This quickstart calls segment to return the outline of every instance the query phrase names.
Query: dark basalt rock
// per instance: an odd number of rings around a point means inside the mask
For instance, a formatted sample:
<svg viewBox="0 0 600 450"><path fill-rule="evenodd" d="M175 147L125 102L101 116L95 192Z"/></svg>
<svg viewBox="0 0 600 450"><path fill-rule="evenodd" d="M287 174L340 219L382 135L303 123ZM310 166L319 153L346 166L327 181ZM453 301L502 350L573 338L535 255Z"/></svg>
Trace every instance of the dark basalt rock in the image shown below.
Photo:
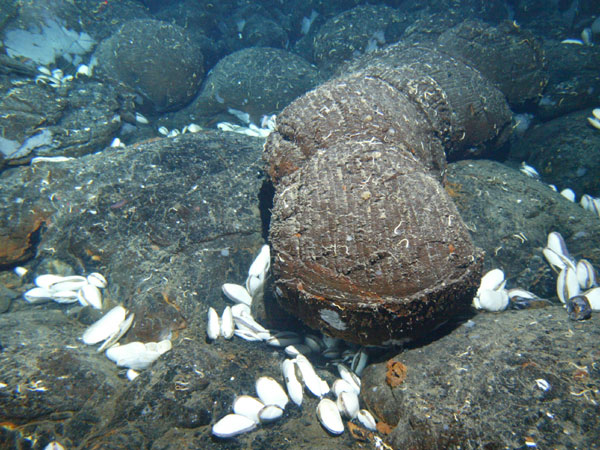
<svg viewBox="0 0 600 450"><path fill-rule="evenodd" d="M474 246L455 206L443 187L446 166L445 153L457 153L472 148L496 147L506 140L510 115L504 96L473 68L431 48L394 46L371 59L357 64L358 72L329 81L288 106L278 118L277 130L267 139L265 155L276 190L270 234L274 255L275 291L281 304L308 324L329 334L362 344L383 344L427 334L450 317L469 306L478 283L482 259L480 251ZM483 102L481 92L490 93Z"/></svg>

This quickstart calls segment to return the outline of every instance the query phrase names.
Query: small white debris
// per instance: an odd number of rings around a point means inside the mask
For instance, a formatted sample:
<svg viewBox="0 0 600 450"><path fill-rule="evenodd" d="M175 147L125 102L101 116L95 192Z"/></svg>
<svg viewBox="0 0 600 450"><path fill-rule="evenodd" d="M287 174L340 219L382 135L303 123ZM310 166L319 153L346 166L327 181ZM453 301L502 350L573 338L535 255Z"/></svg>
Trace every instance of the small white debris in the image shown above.
<svg viewBox="0 0 600 450"><path fill-rule="evenodd" d="M128 369L126 373L126 378L127 376L128 380L132 381L139 376L139 372L138 372L133 369Z"/></svg>

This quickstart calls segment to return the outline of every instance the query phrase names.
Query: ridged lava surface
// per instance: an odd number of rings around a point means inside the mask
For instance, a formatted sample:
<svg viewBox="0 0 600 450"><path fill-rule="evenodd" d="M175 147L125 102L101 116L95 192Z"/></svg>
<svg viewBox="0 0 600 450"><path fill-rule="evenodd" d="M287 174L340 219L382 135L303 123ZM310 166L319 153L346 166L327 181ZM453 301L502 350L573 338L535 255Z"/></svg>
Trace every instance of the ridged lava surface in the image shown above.
<svg viewBox="0 0 600 450"><path fill-rule="evenodd" d="M404 60L401 53L373 60L354 73L328 82L295 101L280 114L276 131L266 141L265 156L276 191L270 231L275 289L280 304L308 324L329 334L362 344L391 343L424 335L470 304L479 280L482 259L443 184L446 164L445 152L471 145L498 144L510 116L506 104L499 101L481 117L470 117L470 99L477 99L482 86L491 93L489 98L502 99L501 95L474 70L433 50L427 50L426 62L414 63L415 49L409 49Z"/></svg>

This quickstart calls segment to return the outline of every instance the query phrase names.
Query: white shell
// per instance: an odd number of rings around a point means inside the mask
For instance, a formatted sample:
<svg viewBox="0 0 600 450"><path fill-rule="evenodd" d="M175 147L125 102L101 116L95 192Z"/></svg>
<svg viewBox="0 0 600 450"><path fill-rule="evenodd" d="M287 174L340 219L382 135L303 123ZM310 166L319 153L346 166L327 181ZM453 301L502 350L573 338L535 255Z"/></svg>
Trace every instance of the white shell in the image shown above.
<svg viewBox="0 0 600 450"><path fill-rule="evenodd" d="M512 299L516 297L528 299L534 299L538 298L536 295L524 289L518 288L515 288L508 290L507 293L510 299Z"/></svg>
<svg viewBox="0 0 600 450"><path fill-rule="evenodd" d="M478 295L474 300L474 306L478 309L482 309L493 312L503 311L508 307L509 303L509 299L507 291L503 289L501 290L489 290L481 290Z"/></svg>
<svg viewBox="0 0 600 450"><path fill-rule="evenodd" d="M281 331L283 332L278 332L268 338L266 342L270 345L276 347L286 347L292 345L298 344L303 340L297 333L293 332L285 331Z"/></svg>
<svg viewBox="0 0 600 450"><path fill-rule="evenodd" d="M303 383L310 392L317 397L321 398L327 394L330 390L327 382L319 377L309 360L303 355L298 355L294 361L300 372Z"/></svg>
<svg viewBox="0 0 600 450"><path fill-rule="evenodd" d="M29 270L24 267L20 266L18 266L13 269L15 274L19 277L21 278L25 275L26 275L28 271Z"/></svg>
<svg viewBox="0 0 600 450"><path fill-rule="evenodd" d="M266 405L277 405L284 410L289 400L289 399L281 385L274 379L270 377L265 376L258 379L255 384L256 391L261 401Z"/></svg>
<svg viewBox="0 0 600 450"><path fill-rule="evenodd" d="M322 352L326 347L324 343L319 337L312 335L306 335L305 338L304 342L313 352L318 353Z"/></svg>
<svg viewBox="0 0 600 450"><path fill-rule="evenodd" d="M600 311L600 287L596 287L594 288L589 290L584 293L584 294L588 301L593 311Z"/></svg>
<svg viewBox="0 0 600 450"><path fill-rule="evenodd" d="M235 325L239 328L245 328L259 335L260 336L264 336L263 339L267 339L270 335L269 331L257 322L251 317L244 316L238 317L234 316Z"/></svg>
<svg viewBox="0 0 600 450"><path fill-rule="evenodd" d="M482 277L479 290L495 290L501 288L505 278L504 272L500 269L494 269L489 271Z"/></svg>
<svg viewBox="0 0 600 450"><path fill-rule="evenodd" d="M146 347L144 343L137 341L122 345L116 345L107 349L105 355L112 361L116 363L121 360L131 359L142 353L146 352Z"/></svg>
<svg viewBox="0 0 600 450"><path fill-rule="evenodd" d="M338 371L342 379L349 383L354 389L357 394L361 393L360 392L361 381L359 377L351 371L343 364L337 364Z"/></svg>
<svg viewBox="0 0 600 450"><path fill-rule="evenodd" d="M148 124L149 122L147 118L145 116L138 112L135 113L135 121L141 124Z"/></svg>
<svg viewBox="0 0 600 450"><path fill-rule="evenodd" d="M221 322L220 331L222 336L226 339L231 339L234 335L235 327L231 307L227 306L224 311L221 318Z"/></svg>
<svg viewBox="0 0 600 450"><path fill-rule="evenodd" d="M368 410L362 409L358 411L356 418L364 427L371 431L375 431L376 429L376 422L373 416Z"/></svg>
<svg viewBox="0 0 600 450"><path fill-rule="evenodd" d="M600 130L600 120L595 117L588 117L587 119L590 124L595 128Z"/></svg>
<svg viewBox="0 0 600 450"><path fill-rule="evenodd" d="M574 191L569 188L563 189L565 190L560 191L560 193L563 197L572 202L575 202L576 197ZM587 119L590 120L592 119Z"/></svg>
<svg viewBox="0 0 600 450"><path fill-rule="evenodd" d="M332 387L332 391L338 398L342 392L351 392L356 393L355 387L346 381L342 379L338 379L333 383Z"/></svg>
<svg viewBox="0 0 600 450"><path fill-rule="evenodd" d="M228 414L212 426L212 434L221 438L228 438L254 430L257 425L254 421L244 416L237 414Z"/></svg>
<svg viewBox="0 0 600 450"><path fill-rule="evenodd" d="M166 127L162 126L158 128L158 132L162 135L167 136L169 134L169 130Z"/></svg>
<svg viewBox="0 0 600 450"><path fill-rule="evenodd" d="M303 399L303 388L296 376L295 369L295 364L291 359L287 359L282 362L282 372L286 386L288 394L291 399L297 406L301 406Z"/></svg>
<svg viewBox="0 0 600 450"><path fill-rule="evenodd" d="M101 352L107 348L111 347L113 345L128 331L132 324L135 316L135 314L130 314L119 326L118 331L107 338L102 345L98 348L97 352Z"/></svg>
<svg viewBox="0 0 600 450"><path fill-rule="evenodd" d="M577 264L576 268L577 278L581 289L588 289L595 285L596 285L596 278L595 269L589 261L582 259Z"/></svg>
<svg viewBox="0 0 600 450"><path fill-rule="evenodd" d="M231 305L232 314L234 318L239 317L248 317L252 318L251 310L249 306L245 304L241 303L238 303L232 306Z"/></svg>
<svg viewBox="0 0 600 450"><path fill-rule="evenodd" d="M94 272L89 274L86 278L89 284L90 284L102 289L106 287L107 285L107 281L105 277L101 274L97 272Z"/></svg>
<svg viewBox="0 0 600 450"><path fill-rule="evenodd" d="M82 64L80 65L79 65L76 71L76 77L78 77L80 75L89 76L87 77L91 76L92 71L89 66L85 65L86 64Z"/></svg>
<svg viewBox="0 0 600 450"><path fill-rule="evenodd" d="M38 72L39 72L48 76L52 76L52 71L51 73L50 69L45 66L38 66L37 68Z"/></svg>
<svg viewBox="0 0 600 450"><path fill-rule="evenodd" d="M352 371L359 376L361 376L362 372L366 366L368 362L368 355L365 349L361 348L355 355L352 361L351 366Z"/></svg>
<svg viewBox="0 0 600 450"><path fill-rule="evenodd" d="M139 372L136 371L132 369L128 369L126 373L126 378L127 376L128 380L132 381L139 376Z"/></svg>
<svg viewBox="0 0 600 450"><path fill-rule="evenodd" d="M37 287L31 289L27 291L23 294L23 298L29 303L34 304L48 301L52 299L52 293L49 289L41 287Z"/></svg>
<svg viewBox="0 0 600 450"><path fill-rule="evenodd" d="M592 113L595 118L600 120L600 108L594 108L592 112Z"/></svg>
<svg viewBox="0 0 600 450"><path fill-rule="evenodd" d="M542 252L545 258L554 270L559 271L565 268L566 264L565 259L558 254L552 250L548 248L543 248Z"/></svg>
<svg viewBox="0 0 600 450"><path fill-rule="evenodd" d="M79 302L83 305L89 305L96 309L102 309L102 296L99 288L94 285L86 284L79 290L78 295Z"/></svg>
<svg viewBox="0 0 600 450"><path fill-rule="evenodd" d="M570 256L564 239L560 233L556 232L552 232L548 234L547 241L547 245L546 247L558 254L570 259Z"/></svg>
<svg viewBox="0 0 600 450"><path fill-rule="evenodd" d="M63 279L63 277L58 275L50 274L42 274L44 275L37 276L34 281L35 285L39 287L49 289L51 285Z"/></svg>
<svg viewBox="0 0 600 450"><path fill-rule="evenodd" d="M187 130L192 133L195 133L201 131L202 129L200 126L194 123L192 123L187 126Z"/></svg>
<svg viewBox="0 0 600 450"><path fill-rule="evenodd" d="M74 291L59 291L52 293L52 298L55 302L63 304L76 303L78 300L79 293Z"/></svg>
<svg viewBox="0 0 600 450"><path fill-rule="evenodd" d="M58 68L57 68L53 70L52 70L51 74L55 79L60 80L62 79L64 74L62 70Z"/></svg>
<svg viewBox="0 0 600 450"><path fill-rule="evenodd" d="M357 394L354 392L342 392L338 398L336 403L339 411L343 415L351 419L355 417L358 412L359 408L359 400Z"/></svg>
<svg viewBox="0 0 600 450"><path fill-rule="evenodd" d="M255 297L258 292L264 288L264 278L261 278L257 276L248 276L247 280L246 281L246 289L249 294L253 297Z"/></svg>
<svg viewBox="0 0 600 450"><path fill-rule="evenodd" d="M325 429L335 435L343 434L344 428L343 423L338 409L335 403L329 399L322 399L317 406L317 415L319 420Z"/></svg>
<svg viewBox="0 0 600 450"><path fill-rule="evenodd" d="M265 405L259 400L254 397L247 395L241 395L235 399L233 405L233 409L234 413L244 416L256 423L259 423L259 419L258 415L262 408L263 409Z"/></svg>
<svg viewBox="0 0 600 450"><path fill-rule="evenodd" d="M125 319L127 311L124 307L119 305L113 308L105 314L103 317L86 329L82 337L83 342L88 345L92 345L107 339L108 338L119 331L121 324Z"/></svg>
<svg viewBox="0 0 600 450"><path fill-rule="evenodd" d="M63 445L56 441L53 441L49 443L44 447L44 450L65 450L65 448Z"/></svg>
<svg viewBox="0 0 600 450"><path fill-rule="evenodd" d="M140 342L134 342L121 346L118 345L110 348L106 351L106 356L117 364L117 366L126 367L137 370L141 370L146 368L150 365L163 354L172 348L170 340L164 340L157 343L153 342L144 344Z"/></svg>
<svg viewBox="0 0 600 450"><path fill-rule="evenodd" d="M259 411L258 417L261 423L266 423L271 422L280 418L283 414L283 409L276 405L266 405Z"/></svg>
<svg viewBox="0 0 600 450"><path fill-rule="evenodd" d="M293 356L294 357L300 354L306 355L311 353L312 349L306 345L304 344L297 344L295 345L289 345L284 349L285 353L289 356Z"/></svg>
<svg viewBox="0 0 600 450"><path fill-rule="evenodd" d="M234 335L239 337L247 341L252 342L256 342L263 341L263 338L249 329L238 329L234 330Z"/></svg>
<svg viewBox="0 0 600 450"><path fill-rule="evenodd" d="M254 276L259 278L264 279L270 267L270 249L268 245L263 245L257 256L252 263L248 271L248 276L250 277Z"/></svg>
<svg viewBox="0 0 600 450"><path fill-rule="evenodd" d="M576 270L570 267L567 267L561 271L557 279L557 294L559 298L563 304L569 299L577 295L579 295L580 291L579 282L578 282Z"/></svg>
<svg viewBox="0 0 600 450"><path fill-rule="evenodd" d="M244 286L239 285L231 283L226 283L222 285L222 290L225 296L236 303L241 303L245 304L249 306L252 304L252 298Z"/></svg>
<svg viewBox="0 0 600 450"><path fill-rule="evenodd" d="M220 320L218 314L214 308L210 307L208 311L207 332L208 338L212 340L217 339L220 334Z"/></svg>
<svg viewBox="0 0 600 450"><path fill-rule="evenodd" d="M86 278L82 276L69 276L65 277L61 277L61 279L49 285L49 289L56 292L61 291L67 290L71 290L76 291L88 285L88 282Z"/></svg>

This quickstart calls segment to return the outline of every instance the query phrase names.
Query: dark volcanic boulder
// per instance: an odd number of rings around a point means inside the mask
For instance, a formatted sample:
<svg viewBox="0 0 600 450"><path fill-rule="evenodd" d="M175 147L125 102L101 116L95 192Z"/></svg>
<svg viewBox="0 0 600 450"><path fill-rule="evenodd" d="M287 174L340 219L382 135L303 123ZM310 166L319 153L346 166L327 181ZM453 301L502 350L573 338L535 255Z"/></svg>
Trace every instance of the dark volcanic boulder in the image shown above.
<svg viewBox="0 0 600 450"><path fill-rule="evenodd" d="M225 113L231 108L248 113L252 121L259 123L261 116L278 112L299 96L318 85L322 79L316 67L297 55L281 49L262 47L245 48L228 55L219 61L208 74L198 97L184 112L202 117L214 114Z"/></svg>
<svg viewBox="0 0 600 450"><path fill-rule="evenodd" d="M273 265L275 292L281 304L308 324L329 334L362 344L383 344L424 335L456 313L469 307L479 281L482 256L474 244L450 197L443 188L446 166L445 153L497 146L506 139L509 111L503 96L475 70L450 57L431 49L416 47L405 49L394 47L379 54L353 74L331 80L292 103L278 116L276 132L270 135L265 146L268 169L276 190L270 233L274 257ZM483 91L490 93L486 105L479 100Z"/></svg>
<svg viewBox="0 0 600 450"><path fill-rule="evenodd" d="M439 182L411 153L381 142L351 140L318 152L298 170L282 180L273 211L270 238L275 256L274 264L276 293L284 300L284 306L309 325L349 341L372 344L391 343L405 336L417 336L431 330L442 321L468 306L479 276L478 253L452 201Z"/></svg>
<svg viewBox="0 0 600 450"><path fill-rule="evenodd" d="M198 90L204 75L203 56L199 46L190 39L187 32L179 26L155 20L145 19L126 22L117 33L102 42L97 48L95 56L98 60L97 72L102 76L125 84L151 102L156 110L161 111L177 109L189 102Z"/></svg>

